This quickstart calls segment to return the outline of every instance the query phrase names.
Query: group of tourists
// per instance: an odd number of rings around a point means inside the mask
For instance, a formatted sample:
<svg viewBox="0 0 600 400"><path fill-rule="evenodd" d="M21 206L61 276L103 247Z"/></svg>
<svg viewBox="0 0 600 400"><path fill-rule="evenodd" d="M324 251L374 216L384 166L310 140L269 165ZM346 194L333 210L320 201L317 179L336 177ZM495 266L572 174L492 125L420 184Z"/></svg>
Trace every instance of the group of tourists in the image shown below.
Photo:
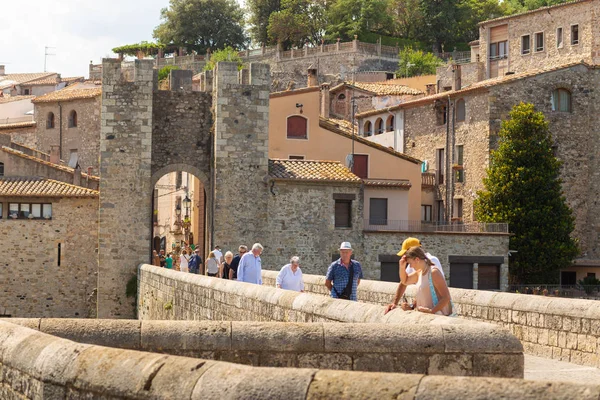
<svg viewBox="0 0 600 400"><path fill-rule="evenodd" d="M399 266L400 282L392 302L385 307L384 314L398 307L405 311L414 310L425 313L444 315L452 315L453 308L449 291L439 259L424 250L418 238L408 238L403 242L401 250L396 254L400 257ZM255 243L248 252L248 246L240 245L237 254L228 251L223 255L220 247L216 246L209 254L205 263L202 262L199 249L183 249L178 263L174 264L171 253L164 257L164 251L154 253L154 264L171 269L175 267L180 271L249 283L263 285L261 255L264 247L259 243ZM332 263L327 270L325 285L333 298L357 301L358 287L363 276L361 264L357 261L352 259L353 249L350 242L342 242L339 249L340 258ZM282 267L276 278L277 288L301 292L305 291L299 256L293 256L288 264ZM410 303L406 298L405 292L408 285L416 285L416 295Z"/></svg>

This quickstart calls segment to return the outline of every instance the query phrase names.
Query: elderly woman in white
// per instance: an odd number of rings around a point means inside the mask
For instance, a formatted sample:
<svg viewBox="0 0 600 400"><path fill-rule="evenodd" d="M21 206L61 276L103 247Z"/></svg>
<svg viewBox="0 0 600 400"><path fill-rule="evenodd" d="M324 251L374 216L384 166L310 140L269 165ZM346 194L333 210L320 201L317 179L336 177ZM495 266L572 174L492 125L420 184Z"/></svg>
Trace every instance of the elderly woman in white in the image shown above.
<svg viewBox="0 0 600 400"><path fill-rule="evenodd" d="M280 271L276 279L276 284L277 288L302 292L304 292L304 285L302 277L302 272L299 265L300 261L299 257L295 256L291 258L290 263L284 266Z"/></svg>

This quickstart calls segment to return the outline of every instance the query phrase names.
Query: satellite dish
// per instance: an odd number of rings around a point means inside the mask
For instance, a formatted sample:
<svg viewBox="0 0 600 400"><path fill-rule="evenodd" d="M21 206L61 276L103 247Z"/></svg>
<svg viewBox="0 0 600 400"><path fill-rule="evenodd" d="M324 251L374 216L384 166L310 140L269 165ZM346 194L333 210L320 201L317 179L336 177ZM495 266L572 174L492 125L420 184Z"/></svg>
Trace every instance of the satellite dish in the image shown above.
<svg viewBox="0 0 600 400"><path fill-rule="evenodd" d="M71 168L76 169L79 164L78 163L78 155L76 152L72 152L74 153L71 153L68 165Z"/></svg>
<svg viewBox="0 0 600 400"><path fill-rule="evenodd" d="M346 157L345 162L346 166L350 169L354 168L353 167L354 161L353 154L348 154Z"/></svg>

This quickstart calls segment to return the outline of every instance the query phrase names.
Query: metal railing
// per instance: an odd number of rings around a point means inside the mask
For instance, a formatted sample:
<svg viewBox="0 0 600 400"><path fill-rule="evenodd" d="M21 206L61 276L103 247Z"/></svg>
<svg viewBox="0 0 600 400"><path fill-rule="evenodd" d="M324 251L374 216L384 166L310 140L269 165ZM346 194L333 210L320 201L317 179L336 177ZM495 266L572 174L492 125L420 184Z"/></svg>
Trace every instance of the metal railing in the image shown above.
<svg viewBox="0 0 600 400"><path fill-rule="evenodd" d="M10 118L6 118L0 119L0 125L4 125L20 123L29 122L33 122L34 120L33 116L26 116L24 117Z"/></svg>
<svg viewBox="0 0 600 400"><path fill-rule="evenodd" d="M364 219L364 231L371 231L411 232L445 232L468 233L508 233L508 224L504 223L483 223L479 222L465 223L451 223L443 221L432 221L400 220L379 219Z"/></svg>
<svg viewBox="0 0 600 400"><path fill-rule="evenodd" d="M556 285L535 284L531 285L509 285L508 291L514 293L556 297L579 298L585 298L589 299L600 300L600 285L581 285L577 284L573 285L562 285L558 284Z"/></svg>

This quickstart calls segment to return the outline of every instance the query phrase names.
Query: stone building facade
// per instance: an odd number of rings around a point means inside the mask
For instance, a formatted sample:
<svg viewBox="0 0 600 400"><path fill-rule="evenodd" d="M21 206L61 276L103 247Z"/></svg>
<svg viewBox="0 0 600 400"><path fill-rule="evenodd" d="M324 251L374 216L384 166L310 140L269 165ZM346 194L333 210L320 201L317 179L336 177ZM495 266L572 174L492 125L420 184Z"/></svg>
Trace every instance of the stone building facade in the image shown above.
<svg viewBox="0 0 600 400"><path fill-rule="evenodd" d="M97 87L81 89L69 88L47 94L34 99L37 143L36 148L49 154L52 146L58 146L61 160L68 162L72 156L77 156L79 165L85 170L90 167L97 171L99 167L98 159L100 144L99 138L100 126L101 89Z"/></svg>
<svg viewBox="0 0 600 400"><path fill-rule="evenodd" d="M97 261L97 225L98 195L97 191L43 178L20 178L2 177L0 181L0 241L4 246L3 266L0 276L3 289L0 294L0 315L4 317L35 317L92 318L96 316Z"/></svg>

